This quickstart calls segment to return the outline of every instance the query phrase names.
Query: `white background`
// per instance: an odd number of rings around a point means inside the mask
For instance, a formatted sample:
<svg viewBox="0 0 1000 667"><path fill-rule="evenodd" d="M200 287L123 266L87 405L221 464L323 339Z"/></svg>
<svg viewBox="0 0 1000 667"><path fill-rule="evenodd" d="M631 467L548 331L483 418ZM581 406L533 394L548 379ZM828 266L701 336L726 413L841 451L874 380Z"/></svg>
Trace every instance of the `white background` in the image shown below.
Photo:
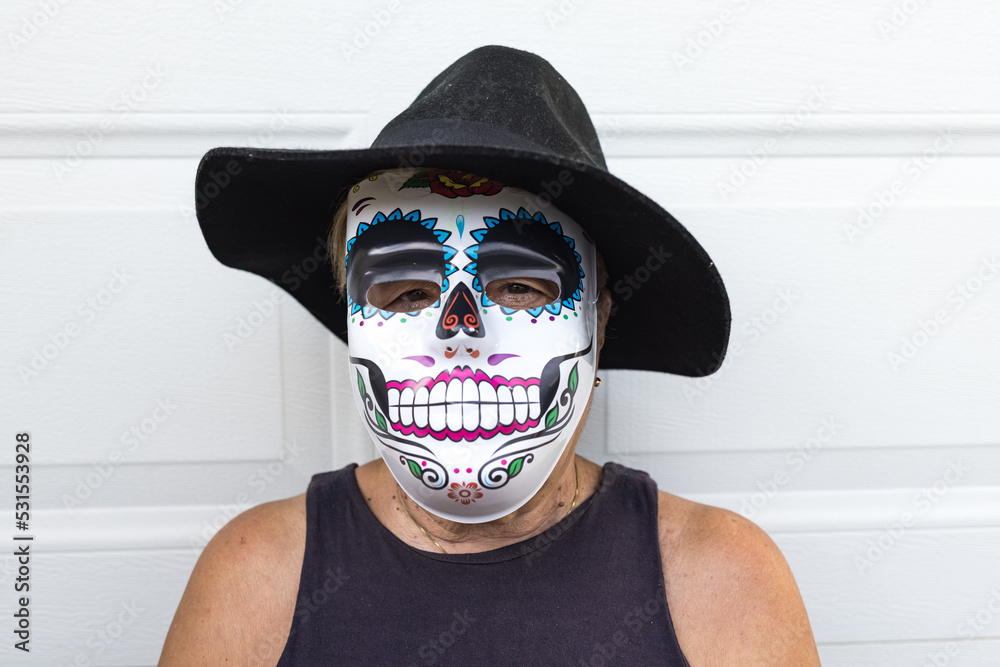
<svg viewBox="0 0 1000 667"><path fill-rule="evenodd" d="M312 474L374 456L349 394L344 347L289 297L277 297L265 279L223 267L208 253L193 214L193 180L199 157L212 146L361 148L443 68L478 45L497 43L537 52L579 91L600 131L611 170L662 204L691 229L717 263L733 302L730 364L703 381L637 372L604 372L580 451L598 462L613 460L649 471L665 491L750 514L782 547L802 590L825 665L1000 665L1000 554L1000 278L988 264L1000 255L1000 42L1000 8L989 2L743 2L601 3L596 0L455 4L420 2L54 2L6 2L0 20L0 442L0 512L12 537L14 434L26 430L32 435L32 654L12 651L14 557L0 558L0 664L152 665L203 541L236 512L256 503L302 493Z"/></svg>

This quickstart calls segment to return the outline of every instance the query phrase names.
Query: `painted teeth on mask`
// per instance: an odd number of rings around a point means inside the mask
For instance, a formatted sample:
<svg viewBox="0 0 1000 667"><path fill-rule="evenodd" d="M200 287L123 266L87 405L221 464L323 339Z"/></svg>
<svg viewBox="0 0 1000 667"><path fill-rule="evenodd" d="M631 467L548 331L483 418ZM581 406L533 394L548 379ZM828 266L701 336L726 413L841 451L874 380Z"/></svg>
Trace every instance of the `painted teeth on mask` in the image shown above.
<svg viewBox="0 0 1000 667"><path fill-rule="evenodd" d="M435 382L429 378L402 388L388 387L389 420L405 427L428 428L437 433L481 430L490 431L503 427L523 425L530 422L537 423L541 412L539 387L536 381L525 386L525 380L518 378L495 378L490 380L453 377L449 379L440 378Z"/></svg>
<svg viewBox="0 0 1000 667"><path fill-rule="evenodd" d="M491 430L497 426L499 417L498 412L499 408L498 403L497 390L488 382L480 382L478 386L479 390L481 404L480 405L481 412L480 425L484 430Z"/></svg>
<svg viewBox="0 0 1000 667"><path fill-rule="evenodd" d="M528 402L527 392L524 386L518 385L512 388L513 399L515 410L515 420L520 423L526 422L528 415L528 409L527 400Z"/></svg>
<svg viewBox="0 0 1000 667"><path fill-rule="evenodd" d="M399 423L399 401L400 393L399 389L389 387L388 392L389 418L392 423Z"/></svg>
<svg viewBox="0 0 1000 667"><path fill-rule="evenodd" d="M438 408L430 409L429 420L429 426L433 431L440 432L444 431L446 427L446 415L445 411ZM446 383L436 383L431 387L429 404L432 406L439 406L444 404L446 395Z"/></svg>
<svg viewBox="0 0 1000 667"><path fill-rule="evenodd" d="M463 381L463 426L468 431L474 430L479 424L479 392L475 379L468 378Z"/></svg>
<svg viewBox="0 0 1000 667"><path fill-rule="evenodd" d="M453 379L448 382L446 394L446 403L447 419L446 419L448 430L455 431L461 430L463 423L462 388L463 382L461 379Z"/></svg>
<svg viewBox="0 0 1000 667"><path fill-rule="evenodd" d="M503 385L497 388L499 408L499 421L501 425L508 425L512 424L514 417L513 395L510 387Z"/></svg>
<svg viewBox="0 0 1000 667"><path fill-rule="evenodd" d="M538 384L528 385L527 391L528 403L528 418L534 420L540 418L540 390Z"/></svg>
<svg viewBox="0 0 1000 667"><path fill-rule="evenodd" d="M430 393L426 386L421 386L416 392L414 402L414 423L417 427L424 428L428 426L428 405Z"/></svg>
<svg viewBox="0 0 1000 667"><path fill-rule="evenodd" d="M400 415L400 423L406 426L413 424L413 402L415 393L412 387L407 387L402 390L400 397L399 409Z"/></svg>

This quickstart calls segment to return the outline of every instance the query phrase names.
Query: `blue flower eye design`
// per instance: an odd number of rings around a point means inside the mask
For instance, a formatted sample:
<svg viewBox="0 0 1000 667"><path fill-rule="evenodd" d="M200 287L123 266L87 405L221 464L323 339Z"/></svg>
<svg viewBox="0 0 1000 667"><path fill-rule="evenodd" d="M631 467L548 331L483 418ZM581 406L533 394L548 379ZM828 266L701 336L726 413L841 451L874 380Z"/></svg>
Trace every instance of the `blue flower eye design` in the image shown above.
<svg viewBox="0 0 1000 667"><path fill-rule="evenodd" d="M484 216L485 227L469 232L478 243L466 249L464 253L470 261L462 269L474 277L473 286L480 294L481 304L485 309L497 305L487 297L484 287L496 278L522 275L526 277L533 275L551 277L560 287L559 299L544 306L525 310L533 318L545 311L557 315L565 308L573 311L582 299L584 271L581 265L582 257L575 249L575 241L571 236L565 235L560 222L549 222L542 212L530 213L521 206L516 213L501 207L496 217ZM499 306L500 310L507 316L520 310Z"/></svg>
<svg viewBox="0 0 1000 667"><path fill-rule="evenodd" d="M368 223L359 223L355 234L347 243L345 258L347 273L348 312L353 316L360 314L365 320L379 314L386 321L398 313L382 309L366 303L365 295L380 276L395 275L397 279L416 277L440 283L442 292L448 289L448 276L458 270L451 261L457 253L456 248L444 244L451 235L450 231L436 228L438 218L423 218L418 208L405 214L398 208L387 214L379 210ZM429 307L440 307L440 299ZM420 311L415 311L406 315L416 315Z"/></svg>

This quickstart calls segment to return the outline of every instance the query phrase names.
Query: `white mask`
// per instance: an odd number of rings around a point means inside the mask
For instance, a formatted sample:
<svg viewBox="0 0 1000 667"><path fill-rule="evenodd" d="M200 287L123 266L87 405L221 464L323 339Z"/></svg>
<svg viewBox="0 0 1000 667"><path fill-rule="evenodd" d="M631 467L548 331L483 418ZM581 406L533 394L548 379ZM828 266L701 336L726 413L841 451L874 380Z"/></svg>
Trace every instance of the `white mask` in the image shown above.
<svg viewBox="0 0 1000 667"><path fill-rule="evenodd" d="M350 370L358 409L380 453L401 488L424 509L446 519L468 524L495 520L521 507L541 488L570 441L587 408L596 374L596 320L595 249L579 225L542 197L471 174L438 169L404 169L369 177L354 186L348 196L347 269Z"/></svg>

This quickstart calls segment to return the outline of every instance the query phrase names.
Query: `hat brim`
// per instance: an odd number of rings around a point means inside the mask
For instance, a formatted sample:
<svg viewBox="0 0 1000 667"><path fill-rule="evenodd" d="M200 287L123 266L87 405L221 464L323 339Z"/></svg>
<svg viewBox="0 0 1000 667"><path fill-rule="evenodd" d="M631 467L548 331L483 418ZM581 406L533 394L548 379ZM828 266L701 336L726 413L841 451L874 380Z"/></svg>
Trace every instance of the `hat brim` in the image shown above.
<svg viewBox="0 0 1000 667"><path fill-rule="evenodd" d="M434 167L472 172L527 191L550 196L553 204L577 221L588 233L605 259L614 304L600 356L600 368L647 370L694 377L708 375L720 368L728 345L731 315L727 293L714 263L693 236L666 210L609 172L592 165L541 152L478 146L433 145L414 148L385 147L343 150L258 149L241 147L217 147L204 154L196 175L196 212L204 236L213 255L225 265L259 274L285 289L341 340L347 341L347 307L338 294L325 243L337 207L352 186L374 170L408 166Z"/></svg>

